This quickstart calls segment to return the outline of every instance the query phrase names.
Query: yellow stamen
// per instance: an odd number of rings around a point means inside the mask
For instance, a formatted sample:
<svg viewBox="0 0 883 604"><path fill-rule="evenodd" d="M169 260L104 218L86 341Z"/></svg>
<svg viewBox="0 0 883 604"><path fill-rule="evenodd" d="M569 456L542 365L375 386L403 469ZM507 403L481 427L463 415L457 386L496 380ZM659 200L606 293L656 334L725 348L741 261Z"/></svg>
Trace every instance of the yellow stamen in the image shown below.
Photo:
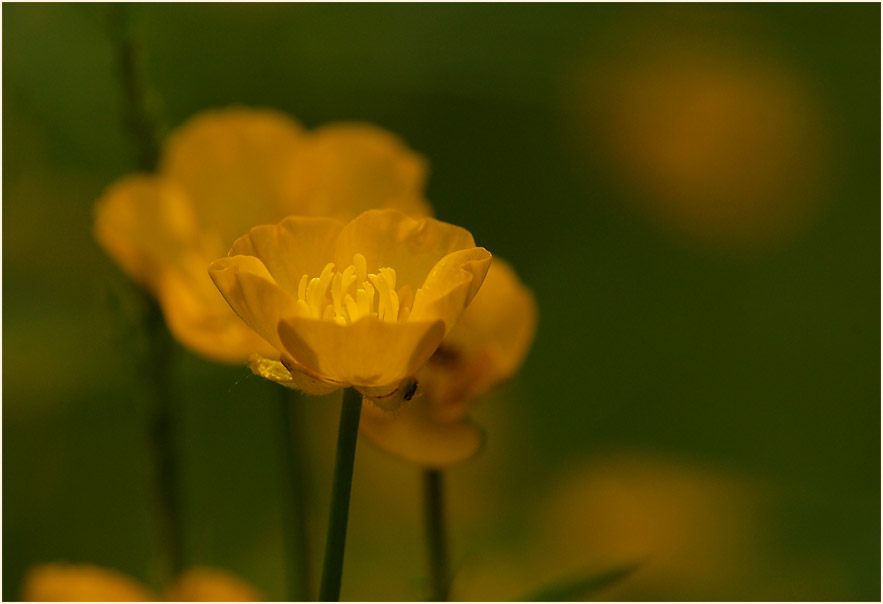
<svg viewBox="0 0 883 604"><path fill-rule="evenodd" d="M356 302L350 294L346 294L344 301L349 318L350 323L354 322L363 316Z"/></svg>
<svg viewBox="0 0 883 604"><path fill-rule="evenodd" d="M354 254L354 263L355 273L357 278L357 282L361 283L367 279L367 266L365 257L359 253Z"/></svg>
<svg viewBox="0 0 883 604"><path fill-rule="evenodd" d="M301 278L299 283L298 290L298 300L306 301L306 290L309 279L308 275L304 274Z"/></svg>
<svg viewBox="0 0 883 604"><path fill-rule="evenodd" d="M379 268L379 273L388 283L391 290L395 290L396 284L396 273L394 269L386 267Z"/></svg>
<svg viewBox="0 0 883 604"><path fill-rule="evenodd" d="M367 316L374 315L373 310L373 305L375 290L373 286L366 280L357 291L357 302L359 310L359 316Z"/></svg>
<svg viewBox="0 0 883 604"><path fill-rule="evenodd" d="M321 320L332 320L341 325L350 324L364 317L373 316L389 322L395 322L408 316L413 298L410 286L403 286L401 294L396 291L396 271L389 267L380 267L377 274L367 274L367 262L362 254L354 254L353 263L341 272L334 272L334 263L327 263L319 276L312 278L303 274L298 285L298 308L301 313ZM378 294L377 311L374 310L375 293Z"/></svg>
<svg viewBox="0 0 883 604"><path fill-rule="evenodd" d="M306 303L310 309L311 315L315 318L319 318L320 314L319 309L319 301L316 294L320 279L318 278L311 278L306 288L305 297Z"/></svg>

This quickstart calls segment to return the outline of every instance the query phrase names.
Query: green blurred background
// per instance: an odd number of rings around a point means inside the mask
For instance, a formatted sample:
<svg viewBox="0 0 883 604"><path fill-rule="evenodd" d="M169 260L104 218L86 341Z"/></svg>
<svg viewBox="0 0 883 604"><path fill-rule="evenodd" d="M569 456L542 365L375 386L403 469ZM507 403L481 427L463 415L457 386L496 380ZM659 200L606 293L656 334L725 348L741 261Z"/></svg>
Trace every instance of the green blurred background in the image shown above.
<svg viewBox="0 0 883 604"><path fill-rule="evenodd" d="M448 472L456 598L512 599L563 573L615 565L642 553L656 557L604 598L880 600L880 177L880 5L132 5L130 18L153 108L166 132L203 109L242 104L284 109L309 127L340 120L368 120L400 135L432 165L427 194L441 219L468 227L479 244L511 262L536 294L541 312L538 337L521 374L475 412L490 437L484 454ZM135 166L135 145L121 125L122 96L107 5L5 5L3 9L3 600L16 599L26 569L43 561L87 562L115 568L148 582L157 547L150 459L133 360L140 336L133 330L130 285L91 238L92 206L104 188ZM192 563L230 569L276 600L283 597L281 451L276 388L239 368L219 367L176 348L173 361L178 391L188 557ZM344 599L420 599L425 589L418 469L359 444L343 591ZM315 571L321 558L338 404L332 396L307 404ZM619 536L617 527L648 527Z"/></svg>

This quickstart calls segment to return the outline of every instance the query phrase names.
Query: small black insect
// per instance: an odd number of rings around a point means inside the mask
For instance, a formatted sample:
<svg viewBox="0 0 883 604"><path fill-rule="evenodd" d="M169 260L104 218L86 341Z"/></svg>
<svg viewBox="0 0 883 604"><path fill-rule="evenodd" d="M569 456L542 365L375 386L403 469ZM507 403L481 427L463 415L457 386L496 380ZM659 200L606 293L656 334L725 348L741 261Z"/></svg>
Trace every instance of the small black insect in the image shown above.
<svg viewBox="0 0 883 604"><path fill-rule="evenodd" d="M418 382L415 380L411 380L405 387L404 393L403 397L405 401L410 401L416 393L418 388Z"/></svg>

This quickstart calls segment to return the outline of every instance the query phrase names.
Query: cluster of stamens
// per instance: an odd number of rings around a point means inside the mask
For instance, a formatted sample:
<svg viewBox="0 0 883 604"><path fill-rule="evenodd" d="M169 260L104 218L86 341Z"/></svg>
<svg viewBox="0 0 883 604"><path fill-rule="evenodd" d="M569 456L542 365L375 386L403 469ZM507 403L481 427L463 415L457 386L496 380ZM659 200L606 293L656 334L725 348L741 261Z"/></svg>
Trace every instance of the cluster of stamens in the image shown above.
<svg viewBox="0 0 883 604"><path fill-rule="evenodd" d="M298 288L298 306L312 317L335 321L341 325L347 325L367 316L377 317L384 321L393 322L407 318L412 299L408 285L396 292L396 273L394 269L386 267L379 268L376 274L367 272L366 258L361 254L355 253L353 264L342 271L334 272L335 263L327 263L319 276L312 278L305 274L300 280ZM375 293L379 301L375 310Z"/></svg>

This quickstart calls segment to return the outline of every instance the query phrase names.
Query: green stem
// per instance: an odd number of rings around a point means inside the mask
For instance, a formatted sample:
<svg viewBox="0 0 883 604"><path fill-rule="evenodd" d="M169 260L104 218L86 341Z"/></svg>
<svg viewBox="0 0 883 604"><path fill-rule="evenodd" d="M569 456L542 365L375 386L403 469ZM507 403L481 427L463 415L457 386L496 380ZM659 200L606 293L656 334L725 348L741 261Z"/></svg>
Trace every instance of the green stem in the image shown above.
<svg viewBox="0 0 883 604"><path fill-rule="evenodd" d="M178 452L175 440L175 403L171 385L171 357L174 347L159 305L147 291L141 291L143 306L142 327L146 337L146 357L141 360L144 388L150 400L148 429L154 464L157 503L162 546L161 581L167 584L184 570L184 535L182 518ZM139 67L137 47L131 32L130 5L119 3L110 6L110 34L113 41L123 98L123 125L132 137L137 150L137 168L144 171L154 171L158 162L159 148L155 123L147 109L146 90Z"/></svg>
<svg viewBox="0 0 883 604"><path fill-rule="evenodd" d="M307 498L308 480L305 448L303 444L303 422L302 397L295 391L281 387L282 396L280 401L281 419L284 446L283 463L286 476L284 481L288 486L288 511L285 515L286 522L289 598L293 601L303 602L308 600L311 592L310 577L310 553L307 514Z"/></svg>
<svg viewBox="0 0 883 604"><path fill-rule="evenodd" d="M125 3L116 3L111 6L110 13L112 31L116 47L117 63L123 95L123 116L124 126L131 135L137 146L137 165L141 171L155 171L159 156L159 146L156 122L147 107L147 91L143 76L139 68L139 49L131 33L130 13L131 7Z"/></svg>
<svg viewBox="0 0 883 604"><path fill-rule="evenodd" d="M324 563L320 589L319 601L339 601L352 479L362 402L362 395L353 388L344 391L339 427L337 449L333 477L331 503Z"/></svg>
<svg viewBox="0 0 883 604"><path fill-rule="evenodd" d="M441 470L433 469L425 469L423 478L424 482L425 524L430 574L431 600L441 602L448 600L450 583L448 573L447 541L445 532L444 511L443 478Z"/></svg>
<svg viewBox="0 0 883 604"><path fill-rule="evenodd" d="M184 545L178 453L174 428L175 423L174 402L171 386L171 355L173 347L170 335L164 325L160 309L153 299L147 298L148 310L143 324L148 338L148 351L143 373L147 378L147 387L152 400L149 423L150 437L155 469L156 492L162 547L162 581L166 584L184 571Z"/></svg>

